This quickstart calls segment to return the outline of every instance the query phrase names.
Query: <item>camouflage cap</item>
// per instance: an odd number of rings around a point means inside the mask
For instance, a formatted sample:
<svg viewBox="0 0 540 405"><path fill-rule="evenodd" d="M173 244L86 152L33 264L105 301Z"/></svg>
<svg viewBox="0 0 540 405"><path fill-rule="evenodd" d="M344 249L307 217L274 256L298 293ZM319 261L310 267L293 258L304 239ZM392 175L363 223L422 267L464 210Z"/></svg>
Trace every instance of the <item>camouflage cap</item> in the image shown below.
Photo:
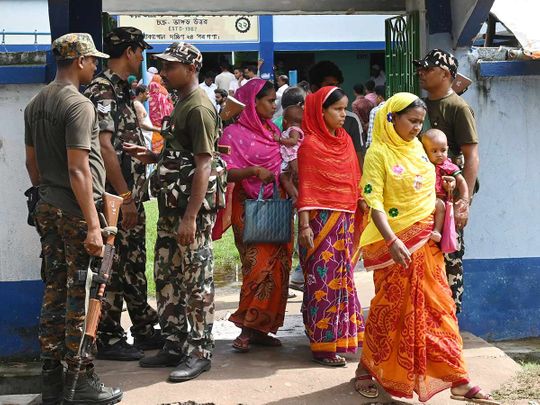
<svg viewBox="0 0 540 405"><path fill-rule="evenodd" d="M163 53L155 55L158 58L167 61L174 62L178 62L189 65L194 64L198 71L202 67L203 59L201 52L193 45L185 42L175 42L168 47Z"/></svg>
<svg viewBox="0 0 540 405"><path fill-rule="evenodd" d="M153 47L144 41L144 35L141 30L134 27L117 27L107 34L104 39L104 43L109 47L114 47L123 44L134 44L139 46L145 49L153 49Z"/></svg>
<svg viewBox="0 0 540 405"><path fill-rule="evenodd" d="M108 58L110 56L97 50L91 36L86 33L68 33L54 40L52 44L52 51L57 60L63 60L74 59L83 56L92 56L100 58Z"/></svg>
<svg viewBox="0 0 540 405"><path fill-rule="evenodd" d="M455 78L457 73L458 67L458 62L454 55L448 52L441 49L433 49L422 59L413 61L414 65L420 68L439 67L443 69L448 70L453 78Z"/></svg>

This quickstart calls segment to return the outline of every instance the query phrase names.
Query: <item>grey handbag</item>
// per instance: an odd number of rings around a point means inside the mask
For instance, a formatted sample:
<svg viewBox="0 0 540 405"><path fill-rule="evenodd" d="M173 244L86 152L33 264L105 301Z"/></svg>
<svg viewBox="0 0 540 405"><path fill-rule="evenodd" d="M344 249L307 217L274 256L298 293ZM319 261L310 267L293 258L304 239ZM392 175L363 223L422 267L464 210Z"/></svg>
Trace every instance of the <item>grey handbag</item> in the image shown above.
<svg viewBox="0 0 540 405"><path fill-rule="evenodd" d="M281 199L277 187L277 183L274 181L273 190L273 198L265 200L263 199L264 185L261 186L257 199L253 200L249 199L245 201L245 210L243 238L243 243L287 243L291 241L292 237L292 201L289 199Z"/></svg>

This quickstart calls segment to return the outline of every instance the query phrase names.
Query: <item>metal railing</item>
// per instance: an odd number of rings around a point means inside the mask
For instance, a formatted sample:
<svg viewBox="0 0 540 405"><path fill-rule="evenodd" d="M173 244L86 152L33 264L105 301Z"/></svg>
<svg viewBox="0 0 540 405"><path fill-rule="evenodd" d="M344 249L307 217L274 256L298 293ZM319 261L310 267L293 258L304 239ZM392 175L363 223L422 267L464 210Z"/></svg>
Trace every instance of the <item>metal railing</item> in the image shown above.
<svg viewBox="0 0 540 405"><path fill-rule="evenodd" d="M6 45L5 38L6 40L6 36L34 36L34 44L38 44L38 36L49 36L52 34L49 32L37 32L39 31L35 30L32 32L7 32L4 28L2 31L2 39L1 43L2 45Z"/></svg>

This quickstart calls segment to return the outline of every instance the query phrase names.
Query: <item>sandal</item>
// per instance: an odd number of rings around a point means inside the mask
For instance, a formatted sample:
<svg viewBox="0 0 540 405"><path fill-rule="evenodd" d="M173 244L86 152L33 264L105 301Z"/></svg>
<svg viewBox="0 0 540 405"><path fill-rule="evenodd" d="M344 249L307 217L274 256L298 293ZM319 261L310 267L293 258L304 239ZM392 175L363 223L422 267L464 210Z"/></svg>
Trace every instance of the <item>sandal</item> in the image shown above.
<svg viewBox="0 0 540 405"><path fill-rule="evenodd" d="M481 404L492 405L500 405L500 402L493 400L491 394L485 394L481 393L481 388L478 386L473 386L468 392L463 395L458 395L451 393L451 399L468 402Z"/></svg>
<svg viewBox="0 0 540 405"><path fill-rule="evenodd" d="M292 281L290 281L289 284L289 288L295 290L302 292L304 292L304 283L299 283Z"/></svg>
<svg viewBox="0 0 540 405"><path fill-rule="evenodd" d="M343 367L347 364L346 359L338 355L334 357L317 358L315 356L312 360L317 363L325 366L334 367Z"/></svg>
<svg viewBox="0 0 540 405"><path fill-rule="evenodd" d="M355 377L355 390L361 395L366 398L373 399L379 397L379 392L378 388L375 384L373 379L371 375L367 374L363 374ZM363 382L368 381L371 383L368 385L364 385L358 386L357 382Z"/></svg>
<svg viewBox="0 0 540 405"><path fill-rule="evenodd" d="M269 335L261 333L254 333L250 339L249 339L251 344L272 347L279 347L283 345L279 339Z"/></svg>
<svg viewBox="0 0 540 405"><path fill-rule="evenodd" d="M232 346L234 350L240 353L245 353L249 352L250 348L250 338L241 336L239 336L233 341Z"/></svg>

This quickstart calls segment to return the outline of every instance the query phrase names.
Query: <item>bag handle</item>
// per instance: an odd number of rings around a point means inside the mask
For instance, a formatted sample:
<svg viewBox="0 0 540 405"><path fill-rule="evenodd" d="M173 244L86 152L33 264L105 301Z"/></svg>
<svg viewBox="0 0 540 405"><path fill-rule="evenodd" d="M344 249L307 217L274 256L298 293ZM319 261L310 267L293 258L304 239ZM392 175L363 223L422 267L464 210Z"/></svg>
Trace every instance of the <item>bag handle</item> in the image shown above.
<svg viewBox="0 0 540 405"><path fill-rule="evenodd" d="M280 198L277 186L277 182L275 179L273 182L273 195L272 199L275 200L279 200ZM263 201L264 200L263 197L264 189L266 185L265 184L261 184L257 200L259 201Z"/></svg>

